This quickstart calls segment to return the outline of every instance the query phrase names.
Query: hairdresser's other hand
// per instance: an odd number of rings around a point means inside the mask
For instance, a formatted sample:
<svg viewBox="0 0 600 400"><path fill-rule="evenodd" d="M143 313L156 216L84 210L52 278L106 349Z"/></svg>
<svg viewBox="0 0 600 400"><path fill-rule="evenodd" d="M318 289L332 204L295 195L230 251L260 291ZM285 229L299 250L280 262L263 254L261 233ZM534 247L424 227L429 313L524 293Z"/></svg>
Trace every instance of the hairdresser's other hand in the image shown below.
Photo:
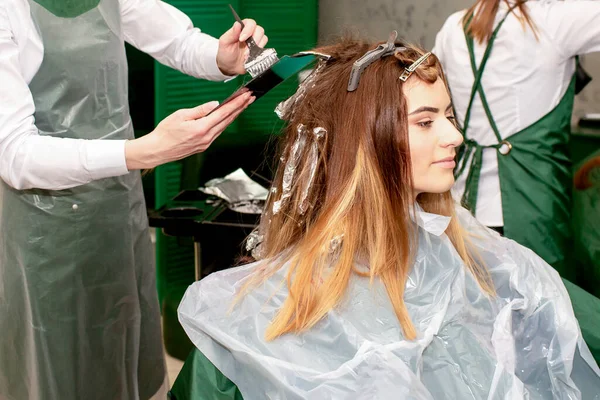
<svg viewBox="0 0 600 400"><path fill-rule="evenodd" d="M207 116L210 111L217 107L218 102L210 102L191 109L178 110L160 122L152 132L140 138L125 142L125 152L128 170L145 169L150 169L165 163L181 159L193 154L206 150L219 134L225 130L243 110L251 104L255 98L248 92L227 103L213 113Z"/></svg>
<svg viewBox="0 0 600 400"><path fill-rule="evenodd" d="M217 56L217 64L222 73L226 75L240 75L246 72L244 64L248 56L249 51L245 42L249 37L253 37L256 44L260 47L264 47L268 43L268 38L264 33L264 29L251 19L244 19L244 29L242 30L241 25L237 22L219 38L219 46Z"/></svg>

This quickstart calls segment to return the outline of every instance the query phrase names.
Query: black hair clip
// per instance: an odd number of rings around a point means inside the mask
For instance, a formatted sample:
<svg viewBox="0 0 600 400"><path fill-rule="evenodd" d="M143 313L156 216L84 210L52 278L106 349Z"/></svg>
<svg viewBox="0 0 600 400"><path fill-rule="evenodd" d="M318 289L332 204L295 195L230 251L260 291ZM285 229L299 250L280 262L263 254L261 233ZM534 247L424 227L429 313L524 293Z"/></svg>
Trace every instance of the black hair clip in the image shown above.
<svg viewBox="0 0 600 400"><path fill-rule="evenodd" d="M396 51L405 49L405 47L396 47L397 31L392 31L386 43L378 46L374 49L369 51L354 63L350 76L347 90L351 92L357 89L363 71L371 64L375 61L384 57L394 54Z"/></svg>

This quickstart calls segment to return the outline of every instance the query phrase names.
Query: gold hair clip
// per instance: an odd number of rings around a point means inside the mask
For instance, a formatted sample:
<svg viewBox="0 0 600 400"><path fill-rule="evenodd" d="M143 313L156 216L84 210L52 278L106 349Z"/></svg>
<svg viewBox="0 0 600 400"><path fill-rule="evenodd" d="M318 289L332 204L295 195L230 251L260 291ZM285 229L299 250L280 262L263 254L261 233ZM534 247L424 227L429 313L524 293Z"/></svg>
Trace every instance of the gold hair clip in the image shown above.
<svg viewBox="0 0 600 400"><path fill-rule="evenodd" d="M422 56L407 68L406 67L402 75L398 78L404 82L408 81L407 80L416 69L433 53L429 52Z"/></svg>

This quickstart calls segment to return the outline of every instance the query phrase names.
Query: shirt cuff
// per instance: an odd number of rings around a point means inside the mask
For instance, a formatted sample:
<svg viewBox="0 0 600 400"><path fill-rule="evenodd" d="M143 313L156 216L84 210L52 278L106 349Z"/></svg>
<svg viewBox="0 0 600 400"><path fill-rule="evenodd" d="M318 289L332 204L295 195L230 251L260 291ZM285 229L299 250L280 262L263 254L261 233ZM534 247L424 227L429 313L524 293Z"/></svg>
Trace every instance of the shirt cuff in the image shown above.
<svg viewBox="0 0 600 400"><path fill-rule="evenodd" d="M96 140L86 142L85 155L85 160L86 168L93 180L124 175L128 173L125 155L125 144L126 140Z"/></svg>
<svg viewBox="0 0 600 400"><path fill-rule="evenodd" d="M205 61L205 65L206 71L211 80L218 81L225 81L227 82L237 77L237 75L229 76L222 73L217 64L217 58L218 48L219 44L217 39L210 37L207 40L206 46L202 55L202 60L199 60L200 62Z"/></svg>

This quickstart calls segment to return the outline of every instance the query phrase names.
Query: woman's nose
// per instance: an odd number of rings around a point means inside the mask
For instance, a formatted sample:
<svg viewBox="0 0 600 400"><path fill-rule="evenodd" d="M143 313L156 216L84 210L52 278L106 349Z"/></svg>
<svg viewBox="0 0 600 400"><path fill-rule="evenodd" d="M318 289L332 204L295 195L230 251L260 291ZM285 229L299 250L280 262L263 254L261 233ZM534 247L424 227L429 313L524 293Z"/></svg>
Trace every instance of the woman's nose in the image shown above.
<svg viewBox="0 0 600 400"><path fill-rule="evenodd" d="M441 138L441 142L442 146L447 147L457 147L461 145L463 141L463 136L461 133L452 122L448 121L448 123L445 127Z"/></svg>

